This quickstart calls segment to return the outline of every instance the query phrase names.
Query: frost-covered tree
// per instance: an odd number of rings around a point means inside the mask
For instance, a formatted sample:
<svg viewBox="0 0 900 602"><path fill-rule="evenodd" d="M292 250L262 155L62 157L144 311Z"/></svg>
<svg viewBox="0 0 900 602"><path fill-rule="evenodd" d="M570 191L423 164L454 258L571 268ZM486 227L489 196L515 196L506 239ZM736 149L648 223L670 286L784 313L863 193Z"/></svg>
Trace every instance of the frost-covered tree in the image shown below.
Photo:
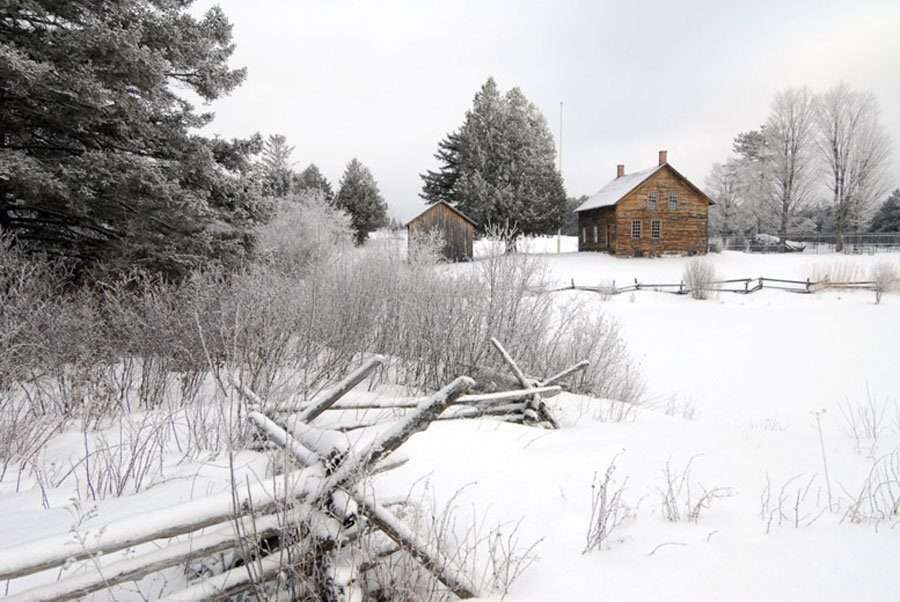
<svg viewBox="0 0 900 602"><path fill-rule="evenodd" d="M367 238L369 233L387 225L387 205L381 195L374 177L369 169L354 157L348 164L342 177L334 202L335 206L347 212L351 217L355 241L358 245L363 243Z"/></svg>
<svg viewBox="0 0 900 602"><path fill-rule="evenodd" d="M293 165L291 157L295 146L288 145L285 135L273 134L267 137L263 145L260 161L264 189L267 194L273 197L280 198L284 197L290 193L293 175Z"/></svg>
<svg viewBox="0 0 900 602"><path fill-rule="evenodd" d="M320 191L328 202L333 201L334 195L331 184L315 164L311 164L299 174L294 174L293 178L292 187L293 191L298 193L307 191L316 190Z"/></svg>
<svg viewBox="0 0 900 602"><path fill-rule="evenodd" d="M875 214L870 225L870 232L887 233L900 233L900 189L896 189L891 194L878 209Z"/></svg>
<svg viewBox="0 0 900 602"><path fill-rule="evenodd" d="M880 112L877 100L872 93L856 91L842 83L819 95L817 121L818 129L818 147L829 177L828 186L833 196L835 230L838 236L836 248L840 250L843 245L843 234L860 229L871 215L872 206L887 192L886 172L890 151L890 140L880 121Z"/></svg>
<svg viewBox="0 0 900 602"><path fill-rule="evenodd" d="M731 158L724 164L714 164L706 182L706 191L716 204L711 207L709 216L711 233L726 238L741 234L747 229L747 213L744 207L743 184L741 172L742 166L739 160Z"/></svg>
<svg viewBox="0 0 900 602"><path fill-rule="evenodd" d="M202 137L196 132L211 121L212 114L198 112L178 91L187 90L207 103L234 89L244 78L244 69L231 69L227 63L233 51L232 28L221 9L214 7L198 17L189 10L190 2L165 0L99 0L90 2L33 0L0 3L0 230L13 232L23 246L93 264L125 268L137 265L175 276L209 256L223 259L242 252L249 231L267 215L252 178L250 155L259 151L259 139L227 141Z"/></svg>
<svg viewBox="0 0 900 602"><path fill-rule="evenodd" d="M768 138L765 133L765 124L759 129L740 133L734 138L733 149L736 156L731 166L732 171L737 179L742 218L747 232L757 233L764 232L772 227L770 215L765 202L767 191L767 173L769 169L770 152L768 148Z"/></svg>
<svg viewBox="0 0 900 602"><path fill-rule="evenodd" d="M767 221L774 224L782 245L784 245L789 231L797 226L801 211L809 205L815 174L815 157L814 153L816 112L813 94L806 87L787 89L776 94L764 131L766 152L763 164L764 192L762 197L763 209L767 214Z"/></svg>
<svg viewBox="0 0 900 602"><path fill-rule="evenodd" d="M537 107L516 87L502 95L493 78L489 78L476 95L461 127L440 140L436 156L440 164L438 171L429 171L421 176L423 180L422 198L429 202L448 201L455 204L478 223L481 231L493 224L506 226L513 233L553 233L562 225L566 198L562 180L555 166L556 154L554 142L545 119Z"/></svg>

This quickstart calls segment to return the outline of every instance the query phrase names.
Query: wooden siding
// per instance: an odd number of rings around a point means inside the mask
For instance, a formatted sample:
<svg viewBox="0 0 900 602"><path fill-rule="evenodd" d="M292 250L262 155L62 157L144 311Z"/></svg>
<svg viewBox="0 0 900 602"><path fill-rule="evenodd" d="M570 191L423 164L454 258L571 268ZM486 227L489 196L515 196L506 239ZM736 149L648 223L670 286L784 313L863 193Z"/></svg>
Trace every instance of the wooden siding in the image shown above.
<svg viewBox="0 0 900 602"><path fill-rule="evenodd" d="M667 166L657 172L617 202L615 206L579 212L579 251L608 251L615 254L630 256L637 255L657 256L666 253L700 254L707 252L708 240L708 200L684 180L672 169ZM639 239L632 238L632 225L635 220L641 221L641 235ZM678 192L678 209L669 209L669 196L671 192ZM657 241L652 238L652 221L660 221L660 237ZM649 194L655 191L657 195L656 209L651 209L649 205ZM598 242L594 242L593 229L596 225L598 229ZM604 235L608 228L611 235L608 246Z"/></svg>
<svg viewBox="0 0 900 602"><path fill-rule="evenodd" d="M708 200L668 167L659 171L616 203L616 221L619 234L614 250L617 255L659 255L663 253L686 253L691 254L706 253L708 244ZM653 240L651 236L652 220L661 221L661 235L659 240ZM632 223L636 220L641 222L641 239L632 239ZM678 209L669 209L670 192L678 192ZM657 195L656 209L649 208L649 194L655 191Z"/></svg>
<svg viewBox="0 0 900 602"><path fill-rule="evenodd" d="M458 213L443 203L436 203L408 223L407 227L410 243L416 235L425 235L431 231L436 230L440 232L444 240L444 246L442 250L444 257L452 261L472 260L473 253L474 225Z"/></svg>
<svg viewBox="0 0 900 602"><path fill-rule="evenodd" d="M578 213L578 221L579 251L610 251L614 248L616 239L615 207L604 207ZM594 234L594 228L598 229L595 243Z"/></svg>

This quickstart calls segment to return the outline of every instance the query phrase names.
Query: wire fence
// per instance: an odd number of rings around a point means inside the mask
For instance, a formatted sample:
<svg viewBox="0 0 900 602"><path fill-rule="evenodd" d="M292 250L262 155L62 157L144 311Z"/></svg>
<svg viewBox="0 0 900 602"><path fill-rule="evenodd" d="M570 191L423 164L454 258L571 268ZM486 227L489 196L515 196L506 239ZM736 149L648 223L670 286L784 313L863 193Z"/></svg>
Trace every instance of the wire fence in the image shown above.
<svg viewBox="0 0 900 602"><path fill-rule="evenodd" d="M712 241L718 243L722 249L727 250L761 253L799 252L807 254L824 254L838 252L839 240L838 234L804 233L787 234L787 245L781 245L777 237L768 235L720 237ZM843 235L843 245L840 253L849 254L900 253L900 233L852 233Z"/></svg>

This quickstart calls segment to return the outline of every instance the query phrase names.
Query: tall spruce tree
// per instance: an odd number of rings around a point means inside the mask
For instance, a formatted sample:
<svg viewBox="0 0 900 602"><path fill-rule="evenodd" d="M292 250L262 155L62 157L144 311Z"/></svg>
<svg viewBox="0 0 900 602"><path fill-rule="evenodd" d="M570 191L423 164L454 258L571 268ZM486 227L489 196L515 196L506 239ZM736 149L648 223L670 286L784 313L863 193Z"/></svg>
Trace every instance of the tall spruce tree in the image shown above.
<svg viewBox="0 0 900 602"><path fill-rule="evenodd" d="M477 222L481 231L492 224L508 226L515 232L532 233L553 233L561 226L565 210L566 198L562 180L555 167L556 152L553 138L541 111L516 87L502 96L493 78L489 78L474 97L472 108L467 112L462 126L439 142L436 157L440 164L438 170L422 174L423 188L421 195L429 204L444 200L453 203Z"/></svg>
<svg viewBox="0 0 900 602"><path fill-rule="evenodd" d="M206 257L226 257L241 250L250 228L267 215L252 177L250 155L259 151L260 139L226 141L198 136L197 130L211 121L211 113L200 113L176 91L185 88L209 102L231 91L244 79L244 69L231 69L227 63L233 51L232 28L221 9L214 7L198 18L189 12L189 1L153 0L33 0L0 5L0 230L13 233L23 246L92 263L126 267L136 264L175 275Z"/></svg>
<svg viewBox="0 0 900 602"><path fill-rule="evenodd" d="M264 192L268 195L277 198L283 197L291 192L292 179L294 175L292 167L291 155L295 146L288 145L286 137L279 134L272 134L266 138L262 149L260 161L262 171Z"/></svg>
<svg viewBox="0 0 900 602"><path fill-rule="evenodd" d="M350 214L352 225L354 229L354 238L357 245L362 244L367 238L370 232L387 225L387 206L380 193L376 182L370 170L355 157L348 164L340 182L338 191L334 201L335 205Z"/></svg>
<svg viewBox="0 0 900 602"><path fill-rule="evenodd" d="M299 174L295 174L293 178L292 187L295 192L301 192L311 190L319 190L328 202L332 202L334 198L334 193L330 183L315 164L311 164Z"/></svg>

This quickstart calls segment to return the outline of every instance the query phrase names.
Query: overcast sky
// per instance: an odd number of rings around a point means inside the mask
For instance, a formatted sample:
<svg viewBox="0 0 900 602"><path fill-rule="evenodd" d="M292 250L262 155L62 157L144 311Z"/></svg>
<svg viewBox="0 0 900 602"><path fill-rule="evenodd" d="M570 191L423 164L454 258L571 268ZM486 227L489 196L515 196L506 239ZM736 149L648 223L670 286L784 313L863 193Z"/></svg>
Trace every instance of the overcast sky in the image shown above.
<svg viewBox="0 0 900 602"><path fill-rule="evenodd" d="M248 68L248 78L237 91L211 105L217 116L209 130L226 137L281 133L294 145L298 169L314 161L336 187L347 161L356 156L372 169L393 216L406 220L422 209L420 173L437 165L433 158L438 140L460 125L477 89L492 74L503 91L517 85L544 113L559 144L559 111L563 101L562 170L569 196L593 193L615 175L616 163L624 163L628 172L655 165L658 149L669 149L669 162L701 187L713 163L727 158L734 135L764 122L774 92L788 86L807 85L818 91L841 81L876 93L895 149L892 159L893 184L900 182L900 0L758 0L749 3L720 0L553 2L368 1L199 0L196 11L219 3L233 24L236 50L231 64Z"/></svg>

